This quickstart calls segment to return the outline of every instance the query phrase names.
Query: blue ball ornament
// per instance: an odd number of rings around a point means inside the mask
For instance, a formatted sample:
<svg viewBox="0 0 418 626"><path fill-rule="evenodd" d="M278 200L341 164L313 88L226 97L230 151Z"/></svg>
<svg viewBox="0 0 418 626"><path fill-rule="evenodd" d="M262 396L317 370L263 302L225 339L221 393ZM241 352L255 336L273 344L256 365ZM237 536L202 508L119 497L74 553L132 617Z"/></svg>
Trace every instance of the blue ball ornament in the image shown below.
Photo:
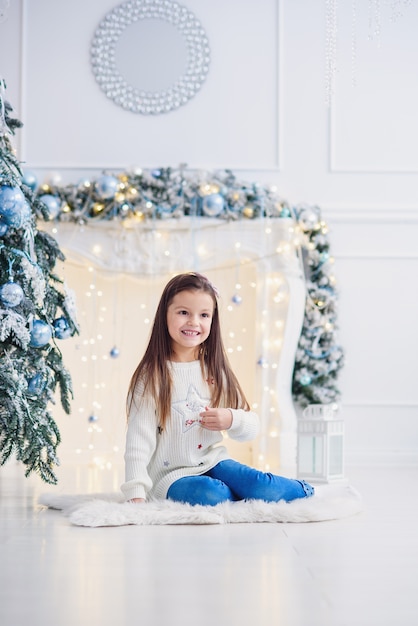
<svg viewBox="0 0 418 626"><path fill-rule="evenodd" d="M9 227L20 228L27 213L29 208L24 195L19 187L4 186L0 186L0 221L4 223Z"/></svg>
<svg viewBox="0 0 418 626"><path fill-rule="evenodd" d="M103 199L110 199L114 198L119 186L119 182L117 178L113 176L107 175L102 175L96 182L96 187L98 195Z"/></svg>
<svg viewBox="0 0 418 626"><path fill-rule="evenodd" d="M61 202L60 198L51 194L44 194L39 196L39 200L43 202L46 206L48 210L49 216L51 220L55 219L58 215L60 211L61 206Z"/></svg>
<svg viewBox="0 0 418 626"><path fill-rule="evenodd" d="M0 237L2 237L7 233L8 229L8 225L2 221L1 222L1 218L0 221Z"/></svg>
<svg viewBox="0 0 418 626"><path fill-rule="evenodd" d="M98 421L98 416L94 415L96 414L92 414L88 417L88 421L91 423L95 423L94 422Z"/></svg>
<svg viewBox="0 0 418 626"><path fill-rule="evenodd" d="M242 302L242 297L238 294L234 294L232 298L232 302L236 304L241 304Z"/></svg>
<svg viewBox="0 0 418 626"><path fill-rule="evenodd" d="M71 336L72 331L69 323L67 319L63 316L60 317L53 321L54 335L59 339L65 339Z"/></svg>
<svg viewBox="0 0 418 626"><path fill-rule="evenodd" d="M44 391L46 384L46 380L44 375L40 373L37 373L28 380L28 386L27 390L29 395L38 396Z"/></svg>
<svg viewBox="0 0 418 626"><path fill-rule="evenodd" d="M20 285L12 281L9 281L0 287L0 299L2 303L5 307L12 308L17 306L23 301L24 293Z"/></svg>
<svg viewBox="0 0 418 626"><path fill-rule="evenodd" d="M280 211L280 215L279 213L280 218L287 218L291 217L291 213L290 209L286 206L283 206Z"/></svg>
<svg viewBox="0 0 418 626"><path fill-rule="evenodd" d="M38 182L36 175L32 172L28 170L23 172L22 182L27 186L33 191L37 188Z"/></svg>
<svg viewBox="0 0 418 626"><path fill-rule="evenodd" d="M25 200L22 211L22 224L30 219L32 215L32 211L31 207L27 201Z"/></svg>
<svg viewBox="0 0 418 626"><path fill-rule="evenodd" d="M215 217L219 215L224 209L225 203L224 199L222 195L218 193L214 193L203 197L202 204L202 209L205 215L211 217Z"/></svg>
<svg viewBox="0 0 418 626"><path fill-rule="evenodd" d="M29 345L33 347L38 348L45 346L49 342L52 337L52 331L49 325L45 322L41 320L35 320L33 323L32 328L30 332L30 340Z"/></svg>
<svg viewBox="0 0 418 626"><path fill-rule="evenodd" d="M300 384L303 386L307 386L311 384L312 380L312 378L308 375L302 375L300 379Z"/></svg>
<svg viewBox="0 0 418 626"><path fill-rule="evenodd" d="M109 352L111 358L115 359L119 357L120 353L119 349L115 346L110 350L110 354Z"/></svg>

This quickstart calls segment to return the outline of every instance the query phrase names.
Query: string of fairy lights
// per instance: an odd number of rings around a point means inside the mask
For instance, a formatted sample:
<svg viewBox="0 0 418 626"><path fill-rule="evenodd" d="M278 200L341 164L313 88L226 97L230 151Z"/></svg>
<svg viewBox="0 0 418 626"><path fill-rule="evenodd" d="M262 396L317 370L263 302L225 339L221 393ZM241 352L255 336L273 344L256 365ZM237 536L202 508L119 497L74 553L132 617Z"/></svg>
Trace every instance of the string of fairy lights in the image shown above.
<svg viewBox="0 0 418 626"><path fill-rule="evenodd" d="M306 205L292 206L279 196L275 187L240 181L231 171L197 173L183 167L149 170L137 169L116 174L106 172L95 179L64 185L55 180L38 185L35 174L24 172L25 183L35 189L37 196L47 207L52 219L46 224L65 248L63 232L71 232L72 239L86 239L87 258L83 265L88 277L84 294L77 293L77 303L82 311L80 322L82 331L75 351L80 362L73 374L81 379L77 412L87 423L87 441L76 448L77 455L88 454L95 464L103 469L111 465L109 454L95 454L102 448L110 449L116 457L124 443L115 434L120 427L122 403L111 408L113 426L101 416L109 410L109 381L122 371L120 356L132 350L131 321L114 315L119 303L124 302L123 310L129 310L135 289L122 287L124 281L151 280L152 295L146 302L137 301L134 326L141 335L126 373L122 376L123 398L127 382L144 348L158 294L171 274L191 268L180 267L184 259L173 254L180 226L185 220L194 231L192 240L194 260L204 267L223 295L224 333L226 347L232 364L259 413L263 415L262 430L255 452L257 464L267 469L271 467L277 439L280 435L280 400L277 396L277 379L289 294L285 273L278 271L265 272L266 258L279 257L283 266L296 260L303 268L307 293L304 322L294 365L292 392L295 402L302 406L314 402L334 402L340 394L335 381L343 360L343 351L336 342L336 283L333 271L333 260L329 252L328 229L318 208ZM116 243L120 235L128 249L132 248L129 237L146 239L149 245L150 234L159 238L158 255L145 269L154 277L133 275L143 261L137 254L133 273L121 272L119 260L112 267L112 251L103 257L107 244L100 241L106 231ZM219 268L210 256L211 249L216 242L216 233L227 227L230 233L229 247L233 252L225 266ZM238 233L242 227L259 228L258 258L252 258L245 249ZM116 288L119 293L110 310L107 304ZM122 328L125 332L124 342L117 336ZM151 243L150 258L157 248ZM278 224L282 235L276 240Z"/></svg>

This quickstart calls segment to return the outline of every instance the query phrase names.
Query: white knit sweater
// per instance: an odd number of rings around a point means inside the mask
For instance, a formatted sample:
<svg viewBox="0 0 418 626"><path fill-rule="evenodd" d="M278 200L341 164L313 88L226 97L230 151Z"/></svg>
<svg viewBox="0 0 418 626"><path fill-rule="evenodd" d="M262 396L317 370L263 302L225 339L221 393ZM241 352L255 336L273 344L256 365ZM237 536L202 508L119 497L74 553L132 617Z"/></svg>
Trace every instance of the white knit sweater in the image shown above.
<svg viewBox="0 0 418 626"><path fill-rule="evenodd" d="M199 360L185 363L171 362L172 372L172 406L171 415L163 431L159 430L159 417L156 413L155 402L149 398L142 398L136 389L128 423L125 456L125 482L121 487L127 501L134 498L164 499L171 484L181 477L202 474L229 457L228 451L220 443L223 439L222 432L206 430L199 424L199 415L210 403L210 392L208 382L203 379ZM231 409L233 420L227 436L239 441L247 441L255 438L258 433L259 425L258 416L253 412L240 409Z"/></svg>

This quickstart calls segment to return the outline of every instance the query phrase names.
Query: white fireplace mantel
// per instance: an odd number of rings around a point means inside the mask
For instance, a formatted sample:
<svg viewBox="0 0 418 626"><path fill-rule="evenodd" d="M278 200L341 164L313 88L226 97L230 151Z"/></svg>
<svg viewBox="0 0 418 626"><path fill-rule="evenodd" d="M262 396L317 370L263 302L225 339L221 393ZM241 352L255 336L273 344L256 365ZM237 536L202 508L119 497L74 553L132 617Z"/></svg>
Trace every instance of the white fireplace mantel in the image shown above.
<svg viewBox="0 0 418 626"><path fill-rule="evenodd" d="M302 325L305 306L305 285L293 220L277 218L241 219L231 221L202 217L181 217L138 222L133 219L122 221L92 221L82 224L67 222L46 222L41 228L54 236L69 261L83 267L90 266L99 271L134 275L143 279L170 276L181 271L198 271L203 273L248 263L254 264L257 278L256 299L256 318L263 316L262 323L254 318L254 339L262 358L254 371L259 389L258 408L262 428L255 452L254 464L295 475L297 422L291 391L291 385L295 354ZM287 306L284 316L280 341L273 342L276 325L274 287L278 275L286 285ZM279 415L277 433L271 421L271 414ZM280 343L279 354L272 353L278 349L273 346ZM269 394L262 390L272 390Z"/></svg>

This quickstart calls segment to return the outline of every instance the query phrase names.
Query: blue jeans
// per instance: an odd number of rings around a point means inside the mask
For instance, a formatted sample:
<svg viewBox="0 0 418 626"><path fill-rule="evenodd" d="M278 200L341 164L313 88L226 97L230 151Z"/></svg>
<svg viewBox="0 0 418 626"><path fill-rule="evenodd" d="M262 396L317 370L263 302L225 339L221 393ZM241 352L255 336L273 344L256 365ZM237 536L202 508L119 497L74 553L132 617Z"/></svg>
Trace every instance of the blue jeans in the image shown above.
<svg viewBox="0 0 418 626"><path fill-rule="evenodd" d="M276 502L280 500L290 501L295 499L308 497L314 495L314 488L306 482L288 478L260 471L233 460L223 460L205 474L180 478L171 485L167 494L168 499L194 505L215 505L225 501L254 500L261 500L269 502Z"/></svg>

